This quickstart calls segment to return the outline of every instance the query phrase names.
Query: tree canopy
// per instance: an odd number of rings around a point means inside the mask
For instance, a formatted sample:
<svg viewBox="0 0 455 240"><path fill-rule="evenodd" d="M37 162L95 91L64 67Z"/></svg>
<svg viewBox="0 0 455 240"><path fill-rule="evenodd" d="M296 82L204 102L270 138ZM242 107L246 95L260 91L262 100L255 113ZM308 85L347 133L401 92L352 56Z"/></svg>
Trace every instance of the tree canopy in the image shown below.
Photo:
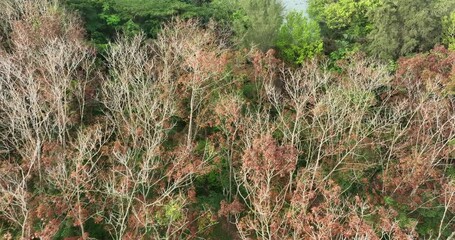
<svg viewBox="0 0 455 240"><path fill-rule="evenodd" d="M309 16L301 12L289 12L285 17L279 0L2 0L0 8L0 239L82 239L243 239L452 239L455 235L455 97L454 0L310 0Z"/></svg>
<svg viewBox="0 0 455 240"><path fill-rule="evenodd" d="M121 32L132 35L136 34L141 30L149 37L155 38L164 21L168 21L173 17L179 16L183 18L191 18L195 17L207 21L212 17L222 16L221 10L215 6L211 7L211 1L173 0L168 0L164 1L160 0L63 0L65 4L69 9L78 11L84 20L89 37L96 43L105 44L110 40L114 39L117 32Z"/></svg>
<svg viewBox="0 0 455 240"><path fill-rule="evenodd" d="M285 23L281 27L278 34L278 39L276 44L285 59L296 64L300 64L307 60L312 58L321 53L323 49L323 43L320 34L320 29L318 23L305 17L302 12L291 12L287 14Z"/></svg>
<svg viewBox="0 0 455 240"><path fill-rule="evenodd" d="M274 46L278 31L283 21L283 6L280 0L240 0L237 2L239 10L234 13L234 18L233 22L234 26L234 30L237 35L239 42L245 47L250 47L255 45L260 49L264 51Z"/></svg>
<svg viewBox="0 0 455 240"><path fill-rule="evenodd" d="M436 44L441 42L442 32L442 16L436 13L435 8L435 1L425 0L416 0L418 1L404 0L395 1L389 0L385 0L373 11L371 19L373 28L368 37L370 42L368 49L372 55L378 56L384 59L396 58L405 55L418 52L427 51L435 46Z"/></svg>

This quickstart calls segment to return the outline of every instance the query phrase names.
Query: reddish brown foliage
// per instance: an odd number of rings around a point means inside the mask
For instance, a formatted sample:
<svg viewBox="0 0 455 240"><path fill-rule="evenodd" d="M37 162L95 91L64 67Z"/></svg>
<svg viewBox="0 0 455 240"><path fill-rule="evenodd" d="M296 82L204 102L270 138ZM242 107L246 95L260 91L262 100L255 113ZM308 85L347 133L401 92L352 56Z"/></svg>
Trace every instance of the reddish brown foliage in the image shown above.
<svg viewBox="0 0 455 240"><path fill-rule="evenodd" d="M439 93L442 91L454 90L448 89L455 87L455 52L447 50L444 46L437 46L427 54L419 54L413 57L401 58L398 61L398 67L394 84L399 87L405 87L410 90L409 95L416 94L419 89L429 91L435 93Z"/></svg>
<svg viewBox="0 0 455 240"><path fill-rule="evenodd" d="M250 178L253 182L257 176L261 180L263 174L271 174L275 176L279 175L281 177L291 172L295 169L296 161L296 149L292 146L278 146L275 140L270 135L266 135L254 140L252 147L245 152L242 159L242 168L246 171L253 171Z"/></svg>

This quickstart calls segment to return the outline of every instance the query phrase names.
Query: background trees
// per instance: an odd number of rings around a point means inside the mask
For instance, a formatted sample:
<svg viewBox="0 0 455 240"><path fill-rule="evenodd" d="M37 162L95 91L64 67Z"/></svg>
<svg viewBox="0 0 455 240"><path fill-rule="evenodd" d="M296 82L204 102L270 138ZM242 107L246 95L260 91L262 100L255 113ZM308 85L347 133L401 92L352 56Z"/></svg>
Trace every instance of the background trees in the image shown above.
<svg viewBox="0 0 455 240"><path fill-rule="evenodd" d="M399 57L422 51L428 51L437 44L442 42L442 18L448 18L455 6L453 1L382 1L351 1L311 0L309 4L308 12L311 18L319 22L324 39L325 53L332 53L332 58L339 58L352 51L368 51L371 55L387 60L395 60Z"/></svg>
<svg viewBox="0 0 455 240"><path fill-rule="evenodd" d="M396 58L403 55L420 51L426 51L430 49L437 43L441 41L441 34L442 30L441 21L442 16L437 14L434 1L403 1L392 2L394 1L384 1L372 14L372 31L369 35L370 42L369 49L371 53L385 59Z"/></svg>
<svg viewBox="0 0 455 240"><path fill-rule="evenodd" d="M325 0L311 0L307 2L309 3L308 12L310 18L318 22L321 28L321 33L324 40L324 49L326 54L331 54L332 58L339 59L353 51L358 51L365 42L366 37L371 30L372 26L369 16L370 12L376 8L380 1L376 0L363 0L359 1L345 0L341 1Z"/></svg>
<svg viewBox="0 0 455 240"><path fill-rule="evenodd" d="M283 7L280 1L276 0L240 0L238 3L239 9L235 14L233 25L234 31L239 39L238 41L245 47L257 46L261 50L265 51L274 46L279 27L281 26L283 19Z"/></svg>
<svg viewBox="0 0 455 240"><path fill-rule="evenodd" d="M449 16L445 16L443 19L443 43L447 44L448 48L452 50L455 48L455 12L452 12Z"/></svg>
<svg viewBox="0 0 455 240"><path fill-rule="evenodd" d="M320 29L317 22L310 20L303 16L303 13L295 12L290 12L286 17L286 22L281 26L278 34L277 45L278 49L282 52L283 58L291 62L294 62L300 64L307 60L312 58L319 54L323 51L323 43L320 34Z"/></svg>
<svg viewBox="0 0 455 240"><path fill-rule="evenodd" d="M131 1L117 0L64 0L63 2L69 9L78 11L85 22L85 26L90 40L102 47L115 38L117 31L132 36L142 31L149 37L155 38L160 29L162 23L171 19L172 17L179 16L186 19L191 18L197 18L202 19L207 22L211 16L220 20L224 20L224 9L215 4L212 7L211 1L185 1L181 0L163 1L155 0L151 1L135 0Z"/></svg>

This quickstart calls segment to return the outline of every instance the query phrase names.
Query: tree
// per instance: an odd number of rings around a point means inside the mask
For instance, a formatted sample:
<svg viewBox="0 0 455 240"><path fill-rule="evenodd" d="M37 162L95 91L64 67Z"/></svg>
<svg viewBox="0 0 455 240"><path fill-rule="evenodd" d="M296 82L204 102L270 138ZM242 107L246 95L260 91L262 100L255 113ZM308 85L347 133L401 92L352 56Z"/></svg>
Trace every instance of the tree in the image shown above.
<svg viewBox="0 0 455 240"><path fill-rule="evenodd" d="M141 31L143 31L147 37L155 38L160 30L163 23L170 20L174 17L178 16L185 19L194 18L198 18L206 22L212 17L222 20L226 17L224 9L218 8L219 4L212 4L211 1L201 0L166 0L168 1L155 0L63 0L63 2L69 9L78 11L85 22L85 26L90 40L102 47L106 47L107 42L113 40L118 32L133 36Z"/></svg>
<svg viewBox="0 0 455 240"><path fill-rule="evenodd" d="M285 23L282 25L278 34L277 46L286 60L298 64L302 63L303 61L314 57L322 52L323 48L323 43L321 38L319 25L315 22L303 16L303 13L294 11L287 14Z"/></svg>
<svg viewBox="0 0 455 240"><path fill-rule="evenodd" d="M49 191L53 177L48 175L48 170L55 165L71 166L72 164L65 165L68 152L58 151L58 157L50 158L46 151L49 145L55 145L57 149L65 149L72 140L70 129L78 125L83 118L87 86L92 79L96 79L93 74L94 58L93 49L83 43L83 32L79 25L78 19L60 10L56 1L5 1L10 11L1 16L8 29L7 33L8 45L0 51L0 147L2 152L1 161L2 177L0 190L5 197L0 200L0 218L19 226L20 232L17 237L30 238L42 229L34 228L37 221L43 226L47 224L47 218L37 219L39 206L53 196ZM36 192L50 193L50 197L44 197L37 201L31 196ZM68 208L62 207L58 219L65 218ZM47 233L55 233L56 225L60 221L54 221Z"/></svg>
<svg viewBox="0 0 455 240"><path fill-rule="evenodd" d="M101 202L108 202L101 216L109 227L110 234L116 239L127 238L141 238L148 235L165 238L172 238L185 233L190 223L189 206L191 202L189 191L195 174L204 171L207 162L213 160L214 153L209 147L203 148L197 155L193 142L196 133L195 118L204 98L204 90L208 90L212 79L224 70L221 47L212 28L202 29L196 20L185 21L180 19L176 19L164 26L154 43L147 43L143 35L120 38L107 49L106 59L109 67L109 73L101 88L103 95L103 101L112 124L115 128L115 140L113 154L108 157L115 170L105 169L99 188ZM181 145L166 151L164 145L174 127L171 119L178 114L188 120L188 132ZM183 99L176 98L177 95L183 96ZM189 103L184 101L189 98Z"/></svg>
<svg viewBox="0 0 455 240"><path fill-rule="evenodd" d="M454 100L455 52L439 45L429 52L399 58L395 73L379 61L358 53L337 61L338 71L330 71L329 62L320 57L291 67L275 57L276 49L263 52L255 48L240 51L228 48L224 33L214 22L175 19L164 25L155 39L147 39L145 34L120 34L116 41L108 44L101 55L86 43L78 20L60 8L56 0L7 0L0 3L5 9L0 15L5 43L0 49L0 239L137 239L220 238L226 233L242 239L405 239L429 238L448 239L454 237L455 206L454 163L455 151L455 115ZM298 13L285 31L286 40L302 39L300 33L312 35L306 27L310 22ZM331 26L343 32L354 24L343 26L332 8ZM118 19L110 7L105 10L105 19L116 25ZM436 15L449 16L439 1L434 9ZM351 0L332 1L341 5L349 12ZM399 14L391 14L397 26L404 22ZM187 0L198 6L204 6L203 1ZM301 19L304 26L291 31ZM218 211L220 219L216 218L211 212ZM399 39L406 34L396 33Z"/></svg>
<svg viewBox="0 0 455 240"><path fill-rule="evenodd" d="M310 18L318 22L321 28L321 33L324 39L324 47L325 53L333 53L333 58L338 59L343 57L349 52L355 51L359 50L364 42L367 35L371 30L371 22L369 21L368 14L377 6L380 1L378 0L342 0L338 1L332 0L308 0L308 11Z"/></svg>
<svg viewBox="0 0 455 240"><path fill-rule="evenodd" d="M260 49L264 51L274 46L277 34L282 23L283 17L283 7L280 0L239 0L238 5L239 3L240 10L235 13L234 20L234 32L236 33L238 40L242 45L244 47L248 48L252 46L256 46Z"/></svg>
<svg viewBox="0 0 455 240"><path fill-rule="evenodd" d="M453 50L455 50L455 11L448 16L445 16L443 19L443 43L447 45L448 49Z"/></svg>
<svg viewBox="0 0 455 240"><path fill-rule="evenodd" d="M367 36L369 41L368 50L372 55L385 59L394 59L412 53L429 50L442 40L442 32L441 23L443 15L436 11L436 1L420 0L416 1L406 0L402 0L396 1L386 0L372 12L371 19L373 26L372 32Z"/></svg>

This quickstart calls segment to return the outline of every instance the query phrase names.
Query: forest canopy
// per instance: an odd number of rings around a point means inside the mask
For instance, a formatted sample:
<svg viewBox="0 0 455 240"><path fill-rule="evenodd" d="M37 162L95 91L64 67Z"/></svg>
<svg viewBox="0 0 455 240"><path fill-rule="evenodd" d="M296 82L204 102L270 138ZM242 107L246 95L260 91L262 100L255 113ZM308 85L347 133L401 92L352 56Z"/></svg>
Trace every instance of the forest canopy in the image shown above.
<svg viewBox="0 0 455 240"><path fill-rule="evenodd" d="M0 1L0 155L0 239L345 239L450 239L455 237L455 97L454 0L400 0L309 0L309 12L286 12L278 0L15 0Z"/></svg>

